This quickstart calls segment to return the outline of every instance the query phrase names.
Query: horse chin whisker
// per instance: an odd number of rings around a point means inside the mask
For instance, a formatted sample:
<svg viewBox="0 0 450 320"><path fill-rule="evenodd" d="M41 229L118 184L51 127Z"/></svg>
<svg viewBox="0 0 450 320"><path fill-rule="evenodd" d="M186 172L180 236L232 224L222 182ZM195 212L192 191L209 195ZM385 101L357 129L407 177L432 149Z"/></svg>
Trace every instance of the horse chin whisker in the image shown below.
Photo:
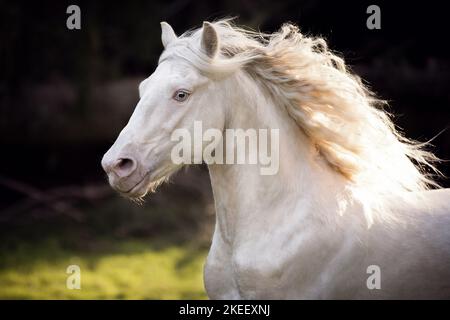
<svg viewBox="0 0 450 320"><path fill-rule="evenodd" d="M143 205L145 201L144 198L144 196L140 196L142 197L132 198L131 197L131 201L138 205Z"/></svg>
<svg viewBox="0 0 450 320"><path fill-rule="evenodd" d="M150 183L150 184L148 188L148 192L152 193L156 192L157 188L166 181L168 180L168 176L164 176L164 177L158 179Z"/></svg>
<svg viewBox="0 0 450 320"><path fill-rule="evenodd" d="M151 193L155 193L159 186L163 184L164 183L168 183L171 176L178 171L181 167L176 167L166 166L162 168L156 173L157 178L151 182L149 184L147 188L147 192Z"/></svg>

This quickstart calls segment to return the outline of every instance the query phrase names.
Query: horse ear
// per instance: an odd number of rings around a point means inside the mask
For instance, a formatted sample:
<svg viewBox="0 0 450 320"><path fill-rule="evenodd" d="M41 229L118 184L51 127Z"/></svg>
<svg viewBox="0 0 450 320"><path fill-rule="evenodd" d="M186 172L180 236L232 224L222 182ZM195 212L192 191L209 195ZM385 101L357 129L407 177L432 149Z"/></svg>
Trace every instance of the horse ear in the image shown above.
<svg viewBox="0 0 450 320"><path fill-rule="evenodd" d="M177 37L173 29L169 24L165 22L161 22L161 30L162 32L161 37L162 43L165 49L173 40L177 39Z"/></svg>
<svg viewBox="0 0 450 320"><path fill-rule="evenodd" d="M219 50L219 38L217 32L215 28L212 24L208 22L204 22L203 24L203 28L201 44L203 50L204 50L208 57L213 58L216 56Z"/></svg>

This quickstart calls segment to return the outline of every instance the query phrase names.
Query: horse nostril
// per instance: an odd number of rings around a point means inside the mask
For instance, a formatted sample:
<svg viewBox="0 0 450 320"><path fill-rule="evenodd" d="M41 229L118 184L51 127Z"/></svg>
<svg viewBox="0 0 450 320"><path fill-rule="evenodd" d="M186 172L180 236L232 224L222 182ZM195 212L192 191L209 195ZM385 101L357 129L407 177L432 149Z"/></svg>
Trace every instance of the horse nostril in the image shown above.
<svg viewBox="0 0 450 320"><path fill-rule="evenodd" d="M136 166L135 161L129 158L121 158L119 159L118 159L114 167L114 171L115 171L117 175L121 176L121 177L129 175L133 172Z"/></svg>
<svg viewBox="0 0 450 320"><path fill-rule="evenodd" d="M116 167L122 170L126 170L127 168L131 168L133 164L133 161L130 159L124 158L122 158L118 160L116 164Z"/></svg>

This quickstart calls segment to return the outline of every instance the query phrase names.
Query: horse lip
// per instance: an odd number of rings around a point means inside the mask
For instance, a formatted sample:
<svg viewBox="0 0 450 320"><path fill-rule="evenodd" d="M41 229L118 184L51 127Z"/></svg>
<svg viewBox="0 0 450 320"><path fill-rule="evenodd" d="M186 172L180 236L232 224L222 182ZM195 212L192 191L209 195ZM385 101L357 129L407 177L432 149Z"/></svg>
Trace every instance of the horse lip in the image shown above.
<svg viewBox="0 0 450 320"><path fill-rule="evenodd" d="M148 177L149 173L148 171L142 178L139 182L137 182L134 186L130 188L126 191L120 190L122 189L116 189L121 193L126 195L127 194L133 193L131 192L137 187Z"/></svg>
<svg viewBox="0 0 450 320"><path fill-rule="evenodd" d="M165 173L160 170L152 170L152 168L149 168L147 172L143 175L142 179L132 187L126 191L122 191L122 190L118 188L114 188L118 191L124 196L132 198L133 196L134 191L136 191L141 185L145 180L149 180L149 184L150 184L154 181L158 181L160 179L165 176Z"/></svg>

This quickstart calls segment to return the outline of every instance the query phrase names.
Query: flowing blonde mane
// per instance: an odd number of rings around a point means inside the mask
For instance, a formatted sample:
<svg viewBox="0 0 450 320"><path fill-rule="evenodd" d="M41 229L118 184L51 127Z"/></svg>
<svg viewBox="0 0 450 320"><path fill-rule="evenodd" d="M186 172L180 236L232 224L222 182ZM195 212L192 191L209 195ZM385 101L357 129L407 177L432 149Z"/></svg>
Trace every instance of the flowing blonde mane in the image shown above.
<svg viewBox="0 0 450 320"><path fill-rule="evenodd" d="M403 136L395 127L388 113L382 108L387 104L374 96L355 74L350 71L342 58L330 51L324 39L305 36L293 24L284 24L277 33L267 34L246 30L232 25L229 19L213 22L220 39L220 55L212 60L200 50L200 39L201 33L199 29L183 34L170 50L170 55L176 55L189 61L202 71L213 74L226 74L242 68L262 87L269 91L278 103L284 107L316 148L318 152L334 170L345 177L348 181L354 197L362 199L364 206L374 208L379 206L380 195L399 194L405 191L421 191L438 186L431 176L438 172L433 164L438 159L424 148L426 144L413 141ZM372 219L370 211L367 215L369 223Z"/></svg>

